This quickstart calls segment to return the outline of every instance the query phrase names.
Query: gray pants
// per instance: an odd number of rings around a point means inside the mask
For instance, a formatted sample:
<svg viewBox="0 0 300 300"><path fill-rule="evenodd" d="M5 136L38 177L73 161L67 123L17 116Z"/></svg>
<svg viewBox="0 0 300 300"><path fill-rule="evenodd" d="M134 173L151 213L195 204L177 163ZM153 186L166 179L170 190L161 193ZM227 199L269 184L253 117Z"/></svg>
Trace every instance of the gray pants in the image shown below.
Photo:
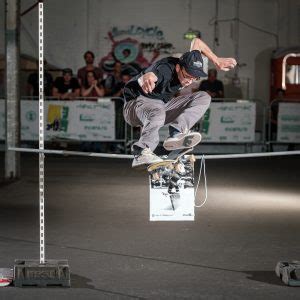
<svg viewBox="0 0 300 300"><path fill-rule="evenodd" d="M197 121L199 121L210 105L211 97L205 92L201 91L188 95L180 96L172 99L167 103L157 99L150 99L141 95L137 99L127 102L124 106L123 114L126 122L134 127L138 126L142 127L140 139L133 144L141 148L149 147L153 152L159 143L159 129L167 124L175 128L181 132L185 132L193 127Z"/></svg>

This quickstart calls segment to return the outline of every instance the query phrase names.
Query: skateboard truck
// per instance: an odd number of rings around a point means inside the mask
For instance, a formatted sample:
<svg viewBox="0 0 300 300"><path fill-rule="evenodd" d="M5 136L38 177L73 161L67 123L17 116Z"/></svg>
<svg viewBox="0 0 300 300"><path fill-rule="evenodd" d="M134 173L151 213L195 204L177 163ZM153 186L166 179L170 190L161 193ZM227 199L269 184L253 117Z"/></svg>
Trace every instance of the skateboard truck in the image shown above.
<svg viewBox="0 0 300 300"><path fill-rule="evenodd" d="M70 272L68 262L67 260L46 260L45 263L42 263L38 260L22 260L16 259L14 267L14 284L16 287L31 286L37 286L41 287L54 286L70 287Z"/></svg>
<svg viewBox="0 0 300 300"><path fill-rule="evenodd" d="M290 263L288 262L278 262L276 266L275 271L276 275L287 285L292 286L300 286L300 261L294 261Z"/></svg>

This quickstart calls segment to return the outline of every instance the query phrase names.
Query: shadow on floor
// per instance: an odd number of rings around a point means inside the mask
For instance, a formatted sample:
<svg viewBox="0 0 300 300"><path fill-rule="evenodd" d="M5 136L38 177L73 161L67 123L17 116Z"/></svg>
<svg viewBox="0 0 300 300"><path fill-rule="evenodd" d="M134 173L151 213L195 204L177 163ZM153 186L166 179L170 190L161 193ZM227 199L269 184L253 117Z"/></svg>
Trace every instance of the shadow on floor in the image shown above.
<svg viewBox="0 0 300 300"><path fill-rule="evenodd" d="M93 286L92 284L92 280L86 277L80 276L76 274L72 273L71 274L71 288L83 288L90 289L104 293L118 296L122 296L131 298L136 299L144 299L138 296L126 294L114 291L101 289L95 288L94 284Z"/></svg>
<svg viewBox="0 0 300 300"><path fill-rule="evenodd" d="M285 286L283 282L275 275L275 271L243 271L240 273L244 273L246 274L248 279L251 280L265 283L275 285L281 286Z"/></svg>

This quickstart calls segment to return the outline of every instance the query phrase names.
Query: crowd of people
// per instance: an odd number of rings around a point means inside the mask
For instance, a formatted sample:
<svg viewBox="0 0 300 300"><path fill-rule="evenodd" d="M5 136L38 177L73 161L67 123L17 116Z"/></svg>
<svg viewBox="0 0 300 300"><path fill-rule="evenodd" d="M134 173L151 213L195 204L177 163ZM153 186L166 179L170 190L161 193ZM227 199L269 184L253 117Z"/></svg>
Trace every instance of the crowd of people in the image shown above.
<svg viewBox="0 0 300 300"><path fill-rule="evenodd" d="M47 64L45 61L44 88L45 96L51 96L61 100L72 100L81 97L89 98L91 100L103 97L122 97L125 84L131 79L134 74L128 70L127 66L118 61L115 62L113 70L110 74L105 74L100 68L95 65L95 54L91 51L86 51L84 54L85 65L77 71L77 76L74 76L72 69L68 68L63 69L61 75L54 80L51 74L47 70ZM200 83L193 91L206 91L214 98L224 98L224 89L222 81L217 79L217 71L211 68L208 72L208 78ZM28 96L38 96L39 91L38 84L38 72L36 71L29 75L27 83L28 84L27 93Z"/></svg>
<svg viewBox="0 0 300 300"><path fill-rule="evenodd" d="M44 88L45 96L51 96L61 100L73 100L79 97L85 97L91 100L103 97L122 97L124 85L131 79L132 74L126 70L126 66L116 60L113 70L110 74L104 74L101 69L94 64L95 56L93 52L88 51L84 53L85 66L77 70L77 76L74 76L72 69L66 68L62 70L62 75L58 77L54 80L51 74L47 70L47 64L45 61ZM27 82L28 86L27 91L27 96L38 96L39 91L38 82L38 72L36 71L29 75Z"/></svg>
<svg viewBox="0 0 300 300"><path fill-rule="evenodd" d="M59 100L74 100L80 97L90 101L96 100L103 97L123 97L123 90L125 85L130 79L141 71L136 68L116 60L111 72L105 72L95 64L95 54L91 51L86 51L83 56L85 62L85 66L79 68L75 76L71 68L64 68L61 75L54 79L52 75L48 70L46 60L44 63L44 92L46 97L53 97ZM193 92L201 90L209 93L212 97L219 98L224 96L224 91L222 82L217 79L217 72L214 68L208 71L208 78L198 83ZM36 71L30 74L27 81L27 96L32 96L36 97L39 95L38 72L38 64L36 65ZM122 104L116 101L116 137L122 139L125 132L124 121L122 111ZM82 142L80 147L82 151L94 151L96 152L107 151L106 146L115 148L119 146L118 144L108 145L108 143L88 142ZM116 152L117 148L112 150Z"/></svg>

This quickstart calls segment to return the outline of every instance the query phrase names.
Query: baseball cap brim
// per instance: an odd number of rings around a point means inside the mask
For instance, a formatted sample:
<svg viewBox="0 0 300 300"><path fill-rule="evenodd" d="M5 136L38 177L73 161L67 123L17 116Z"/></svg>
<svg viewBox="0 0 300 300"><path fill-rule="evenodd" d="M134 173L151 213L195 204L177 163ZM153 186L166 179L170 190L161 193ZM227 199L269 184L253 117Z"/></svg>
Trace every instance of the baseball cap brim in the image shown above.
<svg viewBox="0 0 300 300"><path fill-rule="evenodd" d="M196 78L201 77L207 77L207 74L202 70L190 68L188 70L185 66L185 71L190 75Z"/></svg>

